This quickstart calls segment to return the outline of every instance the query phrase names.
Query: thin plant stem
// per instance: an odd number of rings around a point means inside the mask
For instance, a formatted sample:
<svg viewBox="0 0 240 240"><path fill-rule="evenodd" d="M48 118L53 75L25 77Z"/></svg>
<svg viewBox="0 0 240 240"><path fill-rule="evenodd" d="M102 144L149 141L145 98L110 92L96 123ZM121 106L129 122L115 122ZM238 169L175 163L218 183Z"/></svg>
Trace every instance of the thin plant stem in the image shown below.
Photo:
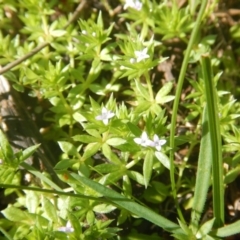
<svg viewBox="0 0 240 240"><path fill-rule="evenodd" d="M175 200L175 202L177 209L178 214L182 222L185 222L177 200L177 196L175 178L174 174L175 172L174 159L175 143L174 139L176 126L177 115L178 107L180 99L182 88L189 59L192 48L200 28L200 26L207 4L208 0L203 0L201 6L197 19L190 38L183 61L180 73L178 80L178 86L177 86L175 98L173 108L170 133L170 146L172 150L170 153L170 176L172 191L173 197Z"/></svg>
<svg viewBox="0 0 240 240"><path fill-rule="evenodd" d="M152 86L150 79L149 73L145 73L145 77L147 84L148 89L150 97L150 98L151 103L154 99L153 93Z"/></svg>

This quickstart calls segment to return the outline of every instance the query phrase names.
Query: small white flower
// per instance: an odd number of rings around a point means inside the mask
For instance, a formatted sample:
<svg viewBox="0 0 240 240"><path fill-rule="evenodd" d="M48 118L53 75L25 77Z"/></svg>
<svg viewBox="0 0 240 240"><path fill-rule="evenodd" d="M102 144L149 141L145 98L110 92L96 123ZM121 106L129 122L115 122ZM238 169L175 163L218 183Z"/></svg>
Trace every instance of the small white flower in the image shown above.
<svg viewBox="0 0 240 240"><path fill-rule="evenodd" d="M151 146L155 147L158 151L160 151L162 146L166 143L166 140L162 139L158 139L160 138L155 134L153 138L153 142L152 140L153 145Z"/></svg>
<svg viewBox="0 0 240 240"><path fill-rule="evenodd" d="M152 146L153 144L153 143L148 137L146 132L144 131L141 136L140 138L134 138L134 142L144 147Z"/></svg>
<svg viewBox="0 0 240 240"><path fill-rule="evenodd" d="M66 225L67 226L61 227L60 228L59 226L58 231L69 233L75 232L74 231L74 229L73 229L71 224L69 220Z"/></svg>
<svg viewBox="0 0 240 240"><path fill-rule="evenodd" d="M85 35L87 34L87 31L86 30L82 30L82 34Z"/></svg>
<svg viewBox="0 0 240 240"><path fill-rule="evenodd" d="M94 33L93 31L92 36L95 37L96 35L95 31Z"/></svg>
<svg viewBox="0 0 240 240"><path fill-rule="evenodd" d="M145 48L141 51L136 51L134 52L136 57L136 61L139 62L150 57L147 53L148 49L146 48Z"/></svg>
<svg viewBox="0 0 240 240"><path fill-rule="evenodd" d="M106 125L107 125L110 118L111 118L116 115L112 112L108 110L104 107L102 109L101 115L99 115L95 118L98 120L104 121L102 122Z"/></svg>
<svg viewBox="0 0 240 240"><path fill-rule="evenodd" d="M126 2L124 6L124 9L127 9L129 7L133 8L138 11L140 11L142 8L142 3L138 0L128 0L124 1Z"/></svg>

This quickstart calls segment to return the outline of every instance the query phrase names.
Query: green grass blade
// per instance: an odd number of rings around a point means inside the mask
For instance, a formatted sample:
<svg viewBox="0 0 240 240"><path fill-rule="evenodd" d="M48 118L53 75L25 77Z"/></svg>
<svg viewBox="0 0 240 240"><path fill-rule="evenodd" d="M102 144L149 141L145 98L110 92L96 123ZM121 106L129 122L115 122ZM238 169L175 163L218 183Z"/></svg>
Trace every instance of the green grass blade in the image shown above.
<svg viewBox="0 0 240 240"><path fill-rule="evenodd" d="M240 233L240 220L237 221L233 223L218 229L212 233L215 235L215 236L223 238L224 237L232 236L236 234Z"/></svg>
<svg viewBox="0 0 240 240"><path fill-rule="evenodd" d="M183 232L179 226L175 223L157 214L151 210L127 198L111 189L104 186L92 180L78 175L74 173L71 173L71 176L78 181L80 185L84 184L86 186L91 188L102 195L113 203L147 220L155 224L172 233L183 233Z"/></svg>
<svg viewBox="0 0 240 240"><path fill-rule="evenodd" d="M6 239L11 240L15 240L8 234L9 233L4 230L6 229L4 229L0 226L0 232L4 235Z"/></svg>
<svg viewBox="0 0 240 240"><path fill-rule="evenodd" d="M213 208L214 216L216 219L215 223L215 227L219 227L223 226L224 222L224 192L223 175L222 152L221 136L220 131L220 126L218 112L216 89L214 85L212 73L211 61L209 56L206 53L201 59L202 72L205 85L205 91L207 104L207 108L209 127L211 141L212 153L211 160L212 158L212 173L213 179L212 183L213 189Z"/></svg>
<svg viewBox="0 0 240 240"><path fill-rule="evenodd" d="M63 190L51 180L45 176L39 171L34 168L28 164L24 162L23 162L21 163L20 164L20 165L35 176L39 178L41 180L47 184L52 188L58 191L59 191Z"/></svg>
<svg viewBox="0 0 240 240"><path fill-rule="evenodd" d="M178 83L175 96L176 96L174 101L170 133L170 146L173 150L170 153L170 175L172 191L179 217L183 223L184 222L185 222L180 209L178 205L176 187L175 179L174 174L175 174L174 159L175 142L174 139L176 127L176 123L177 117L178 107L182 90L183 83L185 78L185 75L187 68L190 56L191 51L195 42L196 38L199 33L199 31L202 19L207 6L208 0L203 0L201 4L201 7L194 27L191 36L185 53L183 62L181 68L180 74L178 79Z"/></svg>
<svg viewBox="0 0 240 240"><path fill-rule="evenodd" d="M207 115L207 111L206 106L203 113L202 128L202 135L199 156L198 163L198 167L196 179L196 183L194 193L194 197L192 210L191 215L191 226L193 233L196 233L198 229L199 220L200 220L202 212L203 212L204 205L206 201L208 189L209 188L211 173L211 167L212 163L211 159L212 153L211 142L209 128L208 124L209 126Z"/></svg>

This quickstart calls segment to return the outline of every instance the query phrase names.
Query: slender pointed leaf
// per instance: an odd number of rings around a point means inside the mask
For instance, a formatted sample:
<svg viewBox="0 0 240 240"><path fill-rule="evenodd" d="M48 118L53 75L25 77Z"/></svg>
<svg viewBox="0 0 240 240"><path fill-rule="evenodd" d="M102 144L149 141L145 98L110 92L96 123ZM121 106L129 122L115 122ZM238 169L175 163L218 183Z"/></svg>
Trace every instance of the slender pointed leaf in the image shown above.
<svg viewBox="0 0 240 240"><path fill-rule="evenodd" d="M91 188L97 192L101 194L112 202L129 211L155 224L172 233L183 233L179 226L175 223L157 214L153 211L131 200L126 198L119 193L115 192L115 191L104 186L92 180L78 175L74 173L71 173L71 176L76 179L79 183L81 185L83 184Z"/></svg>

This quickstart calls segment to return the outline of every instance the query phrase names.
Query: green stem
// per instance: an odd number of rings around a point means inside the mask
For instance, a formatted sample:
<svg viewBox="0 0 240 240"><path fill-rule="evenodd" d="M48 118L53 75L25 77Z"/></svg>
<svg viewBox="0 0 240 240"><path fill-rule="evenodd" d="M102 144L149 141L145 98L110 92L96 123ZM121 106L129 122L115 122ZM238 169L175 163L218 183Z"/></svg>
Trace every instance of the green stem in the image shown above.
<svg viewBox="0 0 240 240"><path fill-rule="evenodd" d="M126 167L126 169L129 169L138 163L141 159L140 157L139 159L135 159L127 164Z"/></svg>
<svg viewBox="0 0 240 240"><path fill-rule="evenodd" d="M178 80L178 84L176 92L176 95L173 107L173 111L171 124L170 135L170 146L172 150L170 153L170 177L173 196L175 200L175 202L177 209L178 214L181 220L181 221L185 222L178 204L177 197L176 187L174 174L175 170L174 161L174 156L175 144L174 140L176 125L177 116L177 112L181 94L182 88L189 59L192 48L200 28L200 26L203 14L204 14L205 10L208 0L203 0L201 6L195 25L190 38L189 43L187 47L183 62Z"/></svg>
<svg viewBox="0 0 240 240"><path fill-rule="evenodd" d="M69 104L67 102L61 91L60 92L57 88L58 94L58 95L60 98L62 102L70 117L69 132L69 138L73 137L72 136L73 124L74 119L73 118L73 110Z"/></svg>
<svg viewBox="0 0 240 240"><path fill-rule="evenodd" d="M102 198L96 197L87 196L80 194L73 193L61 191L54 190L41 188L25 186L22 186L10 184L0 184L0 188L13 189L26 190L38 192L45 193L49 193L67 196L80 198L83 199L93 200L100 201L104 201L108 202L108 201Z"/></svg>
<svg viewBox="0 0 240 240"><path fill-rule="evenodd" d="M149 73L145 73L144 75L145 75L146 80L149 93L150 97L150 101L153 102L154 101L154 97L153 93L152 86L150 78Z"/></svg>

